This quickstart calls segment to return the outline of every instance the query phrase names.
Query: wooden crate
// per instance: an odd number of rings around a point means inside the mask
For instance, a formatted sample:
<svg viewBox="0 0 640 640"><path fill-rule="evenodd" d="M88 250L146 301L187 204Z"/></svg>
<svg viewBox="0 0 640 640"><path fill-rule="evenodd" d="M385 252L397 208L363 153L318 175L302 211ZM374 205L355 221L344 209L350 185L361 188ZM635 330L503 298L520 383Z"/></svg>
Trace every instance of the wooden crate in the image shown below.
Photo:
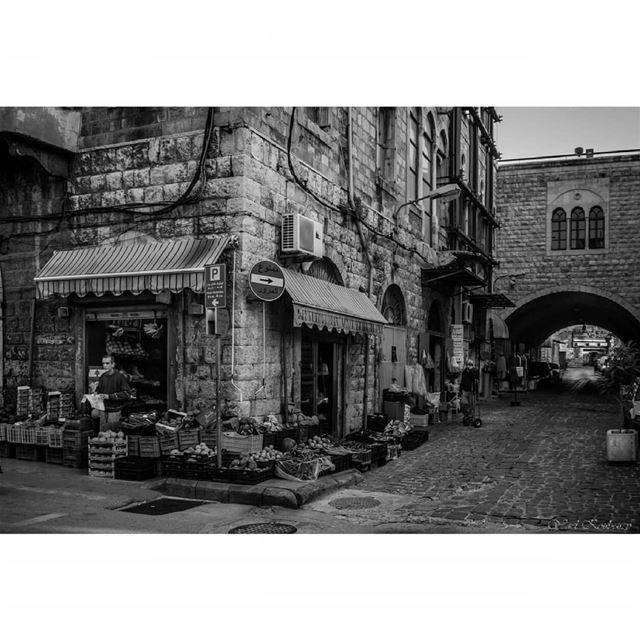
<svg viewBox="0 0 640 640"><path fill-rule="evenodd" d="M161 458L160 442L157 436L139 436L139 447L138 456L145 458Z"/></svg>
<svg viewBox="0 0 640 640"><path fill-rule="evenodd" d="M184 450L190 447L195 447L200 441L200 429L181 429L177 431L178 443L178 447L180 450Z"/></svg>
<svg viewBox="0 0 640 640"><path fill-rule="evenodd" d="M232 453L256 453L262 450L263 446L263 439L262 434L244 436L234 432L224 432L222 435L222 449Z"/></svg>

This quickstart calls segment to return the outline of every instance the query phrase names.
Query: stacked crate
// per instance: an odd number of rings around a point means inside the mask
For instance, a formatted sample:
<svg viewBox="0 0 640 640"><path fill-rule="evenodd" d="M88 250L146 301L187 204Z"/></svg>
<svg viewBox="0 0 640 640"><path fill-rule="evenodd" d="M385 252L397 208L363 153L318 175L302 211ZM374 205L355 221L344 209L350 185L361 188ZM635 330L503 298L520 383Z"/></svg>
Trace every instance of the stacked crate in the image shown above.
<svg viewBox="0 0 640 640"><path fill-rule="evenodd" d="M30 386L18 386L17 391L16 412L17 416L22 417L29 415L29 410Z"/></svg>
<svg viewBox="0 0 640 640"><path fill-rule="evenodd" d="M74 394L71 392L64 392L66 393L61 393L59 413L59 417L65 419L73 418L75 415L75 411Z"/></svg>
<svg viewBox="0 0 640 640"><path fill-rule="evenodd" d="M45 458L47 463L52 464L63 464L63 428L58 426L50 425L48 432L48 440Z"/></svg>
<svg viewBox="0 0 640 640"><path fill-rule="evenodd" d="M42 413L43 405L43 392L41 388L30 388L29 393L29 414L33 416L38 416Z"/></svg>
<svg viewBox="0 0 640 640"><path fill-rule="evenodd" d="M53 392L49 392L47 398L47 404L46 411L48 420L57 420L61 417L60 413L61 405L61 394L58 390Z"/></svg>
<svg viewBox="0 0 640 640"><path fill-rule="evenodd" d="M115 460L127 456L127 440L119 441L102 440L98 438L91 438L88 443L88 474L93 477L115 478Z"/></svg>
<svg viewBox="0 0 640 640"><path fill-rule="evenodd" d="M91 433L89 431L81 430L69 429L65 427L63 434L63 465L76 468L86 468L88 463L88 444Z"/></svg>

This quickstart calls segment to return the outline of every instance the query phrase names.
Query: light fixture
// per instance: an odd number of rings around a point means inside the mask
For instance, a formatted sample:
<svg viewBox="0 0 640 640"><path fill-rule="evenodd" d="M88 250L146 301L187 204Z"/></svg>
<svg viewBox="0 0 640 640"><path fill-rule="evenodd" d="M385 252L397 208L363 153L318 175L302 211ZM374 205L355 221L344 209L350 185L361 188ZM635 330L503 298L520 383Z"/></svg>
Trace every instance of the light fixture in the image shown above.
<svg viewBox="0 0 640 640"><path fill-rule="evenodd" d="M461 193L461 189L456 183L450 183L437 188L414 200L403 203L397 208L394 214L394 218L400 211L400 210L409 205L415 204L424 200L434 200L438 199L444 202L450 201L458 197Z"/></svg>

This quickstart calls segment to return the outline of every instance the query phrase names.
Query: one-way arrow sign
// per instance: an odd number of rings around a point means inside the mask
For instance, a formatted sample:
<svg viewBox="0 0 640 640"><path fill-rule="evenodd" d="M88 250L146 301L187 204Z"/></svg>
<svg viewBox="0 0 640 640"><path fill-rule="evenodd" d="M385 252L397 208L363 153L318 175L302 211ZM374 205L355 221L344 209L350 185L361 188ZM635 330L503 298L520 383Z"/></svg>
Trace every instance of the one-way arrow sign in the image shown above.
<svg viewBox="0 0 640 640"><path fill-rule="evenodd" d="M249 285L251 290L256 297L265 301L273 301L278 299L284 291L285 281L283 272L280 266L271 261L265 260L255 264L251 270L249 278Z"/></svg>

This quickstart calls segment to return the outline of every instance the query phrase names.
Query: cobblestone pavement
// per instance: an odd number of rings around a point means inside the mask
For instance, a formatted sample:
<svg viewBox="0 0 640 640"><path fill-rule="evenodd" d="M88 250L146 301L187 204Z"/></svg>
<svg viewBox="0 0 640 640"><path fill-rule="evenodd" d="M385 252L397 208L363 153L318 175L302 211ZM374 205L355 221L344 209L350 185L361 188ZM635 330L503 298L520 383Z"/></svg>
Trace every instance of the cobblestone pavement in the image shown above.
<svg viewBox="0 0 640 640"><path fill-rule="evenodd" d="M452 422L432 425L429 441L414 451L402 453L400 459L366 473L359 490L405 495L414 501L402 516L413 520L436 519L451 523L521 525L537 530L582 531L640 531L640 467L636 465L612 465L606 461L606 430L620 427L621 415L616 401L588 391L593 385L584 382L588 370L568 371L561 389L530 392L520 395L521 407L510 407L511 394L481 402L483 424L481 428L465 427L455 415Z"/></svg>

